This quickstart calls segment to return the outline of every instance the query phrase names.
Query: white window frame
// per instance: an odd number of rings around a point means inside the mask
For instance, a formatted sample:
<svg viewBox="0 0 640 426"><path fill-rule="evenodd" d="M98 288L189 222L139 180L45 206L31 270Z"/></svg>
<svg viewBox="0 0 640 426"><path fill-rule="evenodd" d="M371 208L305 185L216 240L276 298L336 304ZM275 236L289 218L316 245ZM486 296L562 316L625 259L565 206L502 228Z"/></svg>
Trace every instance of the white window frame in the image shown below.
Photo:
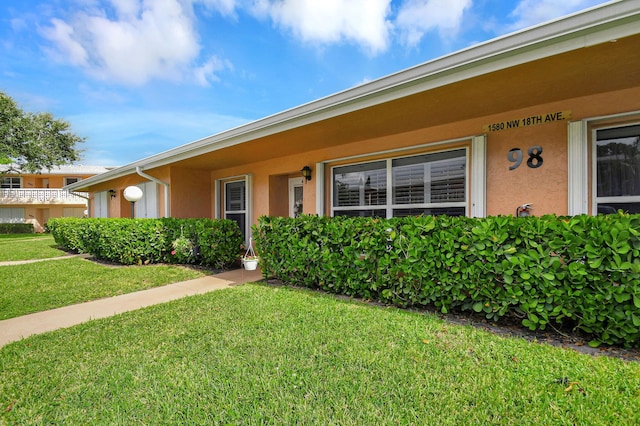
<svg viewBox="0 0 640 426"><path fill-rule="evenodd" d="M295 217L295 188L299 187L303 189L303 195L304 193L304 177L298 178L289 178L288 183L289 203L288 208L289 206L289 217Z"/></svg>
<svg viewBox="0 0 640 426"><path fill-rule="evenodd" d="M215 180L215 218L226 218L227 213L245 213L245 228L246 232L245 239L245 243L247 245L252 235L251 225L253 224L253 178L251 174L233 176ZM226 184L235 182L244 181L245 183L245 209L241 211L226 211Z"/></svg>
<svg viewBox="0 0 640 426"><path fill-rule="evenodd" d="M394 209L407 209L414 208L419 209L459 207L463 207L465 212L465 216L469 216L471 213L469 206L469 194L470 165L471 161L468 147L455 147L455 148L436 150L417 154L405 155L398 155L389 158L343 164L331 167L330 176L330 184L331 216L335 216L337 212L343 211L374 210L384 210L387 218L392 218ZM459 150L464 150L465 166L465 201L453 202L430 203L412 204L393 204L393 160L423 155L436 154L442 152L456 151ZM341 167L379 162L385 162L386 177L387 181L386 188L386 204L382 205L351 206L337 207L335 205L334 193L335 189L334 174L336 169ZM467 138L466 140L471 140L471 138Z"/></svg>
<svg viewBox="0 0 640 426"><path fill-rule="evenodd" d="M601 204L611 203L615 204L634 203L640 203L640 195L634 196L617 196L599 197L597 194L598 179L597 172L597 132L603 130L612 129L636 125L640 125L640 120L620 123L611 123L606 125L595 127L591 129L591 154L592 158L591 162L592 166L592 178L591 182L592 204L592 215L598 215L598 205Z"/></svg>
<svg viewBox="0 0 640 426"><path fill-rule="evenodd" d="M584 214L598 215L597 208L598 202L607 202L605 198L597 199L597 178L596 157L597 151L595 130L625 126L640 123L640 110L626 112L603 116L586 118L581 120L568 123L568 216ZM587 171L591 166L591 174ZM591 182L589 182L589 176L591 176ZM588 158L590 153L592 159Z"/></svg>
<svg viewBox="0 0 640 426"><path fill-rule="evenodd" d="M0 182L3 185L0 185L1 189L18 189L22 188L22 177L18 176L12 176L8 175L10 176L5 176L2 178L2 182ZM6 179L10 179L9 187L4 187L4 180ZM17 179L18 181L18 186L14 186L13 180L14 180Z"/></svg>

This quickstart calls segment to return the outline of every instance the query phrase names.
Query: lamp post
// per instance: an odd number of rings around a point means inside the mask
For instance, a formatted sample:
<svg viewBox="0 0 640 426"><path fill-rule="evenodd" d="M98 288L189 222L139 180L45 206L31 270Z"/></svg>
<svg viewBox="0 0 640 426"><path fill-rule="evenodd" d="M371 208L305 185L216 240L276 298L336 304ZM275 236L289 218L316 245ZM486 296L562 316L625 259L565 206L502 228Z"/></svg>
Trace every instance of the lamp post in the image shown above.
<svg viewBox="0 0 640 426"><path fill-rule="evenodd" d="M142 190L136 186L130 186L125 189L123 195L126 200L131 202L131 218L133 219L135 216L135 202L139 201L142 198L143 194Z"/></svg>

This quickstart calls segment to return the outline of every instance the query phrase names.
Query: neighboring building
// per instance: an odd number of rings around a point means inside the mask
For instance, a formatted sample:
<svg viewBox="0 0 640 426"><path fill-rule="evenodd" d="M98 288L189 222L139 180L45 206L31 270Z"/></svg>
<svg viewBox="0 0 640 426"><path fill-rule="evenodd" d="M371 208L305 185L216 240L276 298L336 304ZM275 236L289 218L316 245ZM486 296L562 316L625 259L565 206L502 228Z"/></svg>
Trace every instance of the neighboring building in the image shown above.
<svg viewBox="0 0 640 426"><path fill-rule="evenodd" d="M33 223L35 232L44 232L44 226L49 219L55 217L84 217L88 208L88 194L72 192L61 188L110 170L104 167L71 165L57 167L35 174L15 172L10 166L2 166L0 181L0 222L27 223Z"/></svg>
<svg viewBox="0 0 640 426"><path fill-rule="evenodd" d="M123 189L131 184L141 186L145 195L136 205L137 216L157 216L230 218L239 222L246 234L261 215L286 216L301 210L306 214L376 216L384 217L425 214L464 215L478 217L515 214L519 205L532 202L534 215L553 214L561 215L594 214L621 209L640 214L640 1L622 1L610 3L474 46L389 76L147 158L67 186L71 190L91 193L91 216L129 217L131 205L123 199ZM309 182L300 176L304 165L312 169Z"/></svg>

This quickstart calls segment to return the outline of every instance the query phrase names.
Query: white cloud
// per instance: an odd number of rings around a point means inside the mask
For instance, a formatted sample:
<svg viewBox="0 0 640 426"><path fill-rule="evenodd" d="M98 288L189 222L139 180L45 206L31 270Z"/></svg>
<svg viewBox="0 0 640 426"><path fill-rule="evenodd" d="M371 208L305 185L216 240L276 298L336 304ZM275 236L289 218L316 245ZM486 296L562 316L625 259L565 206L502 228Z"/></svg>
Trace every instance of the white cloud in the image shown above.
<svg viewBox="0 0 640 426"><path fill-rule="evenodd" d="M178 0L110 0L111 9L94 7L78 13L68 22L53 18L50 26L43 29L44 36L55 45L57 55L73 65L82 67L89 73L101 79L133 85L142 85L153 79L165 79L178 81L196 77L197 83L205 85L217 80L215 73L226 67L215 67L214 64L224 62L215 58L202 65L197 64L201 49L190 2ZM225 13L232 11L233 0L203 0L208 7L222 7Z"/></svg>
<svg viewBox="0 0 640 426"><path fill-rule="evenodd" d="M76 40L76 36L73 27L62 21L54 18L51 22L53 26L43 29L44 36L54 43L58 47L58 51L50 51L61 60L65 60L73 65L84 66L88 65L88 56L87 52L82 44Z"/></svg>
<svg viewBox="0 0 640 426"><path fill-rule="evenodd" d="M230 69L233 67L229 61L223 61L216 57L211 57L208 61L201 66L197 67L193 71L194 77L196 82L202 86L209 86L211 82L217 82L221 80L216 73L225 69Z"/></svg>
<svg viewBox="0 0 640 426"><path fill-rule="evenodd" d="M604 0L522 0L511 13L510 16L517 19L511 27L512 30L524 28L534 25L584 9L605 2Z"/></svg>
<svg viewBox="0 0 640 426"><path fill-rule="evenodd" d="M387 16L390 11L390 0L255 0L252 11L257 15L270 17L276 25L291 32L302 41L321 45L345 42L360 45L369 53L374 54L381 52L387 49L389 42L389 31L392 24L387 20Z"/></svg>
<svg viewBox="0 0 640 426"><path fill-rule="evenodd" d="M459 30L465 10L471 7L473 0L407 0L401 6L398 12L395 23L402 41L409 46L413 46L419 43L427 31L438 30L441 36L455 36Z"/></svg>
<svg viewBox="0 0 640 426"><path fill-rule="evenodd" d="M212 10L219 13L224 16L230 16L234 15L236 6L236 0L195 0L204 5L207 9Z"/></svg>

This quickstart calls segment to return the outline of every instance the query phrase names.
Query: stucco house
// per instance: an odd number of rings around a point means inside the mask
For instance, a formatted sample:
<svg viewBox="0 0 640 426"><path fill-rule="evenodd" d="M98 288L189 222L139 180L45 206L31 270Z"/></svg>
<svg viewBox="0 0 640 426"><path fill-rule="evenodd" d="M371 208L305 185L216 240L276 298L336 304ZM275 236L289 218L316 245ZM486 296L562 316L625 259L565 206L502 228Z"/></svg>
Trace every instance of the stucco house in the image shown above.
<svg viewBox="0 0 640 426"><path fill-rule="evenodd" d="M81 217L87 213L89 194L73 192L61 188L67 185L73 184L109 170L109 168L98 166L71 165L56 167L49 170L43 170L38 173L23 173L11 165L0 166L0 223L32 223L36 232L44 232L44 226L49 219L55 217Z"/></svg>
<svg viewBox="0 0 640 426"><path fill-rule="evenodd" d="M136 204L136 217L159 216L229 218L237 221L247 236L260 215L288 216L300 212L330 216L349 215L386 217L425 214L465 215L475 217L515 214L520 205L531 203L531 214L575 215L604 213L621 209L640 214L640 1L617 1L485 42L391 75L67 185L65 189L90 193L90 216L130 217L130 205L123 197L123 189L134 184L143 190L143 199Z"/></svg>

